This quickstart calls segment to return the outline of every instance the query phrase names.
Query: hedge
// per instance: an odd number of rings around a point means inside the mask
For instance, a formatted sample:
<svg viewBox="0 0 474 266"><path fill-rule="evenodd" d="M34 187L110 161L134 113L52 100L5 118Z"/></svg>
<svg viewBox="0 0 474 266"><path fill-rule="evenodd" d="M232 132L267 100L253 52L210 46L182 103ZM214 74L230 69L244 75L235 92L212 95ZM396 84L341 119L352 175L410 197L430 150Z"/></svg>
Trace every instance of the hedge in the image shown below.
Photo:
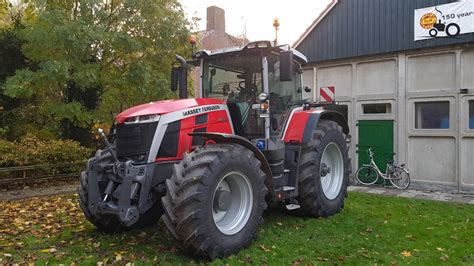
<svg viewBox="0 0 474 266"><path fill-rule="evenodd" d="M32 134L27 134L18 141L11 142L6 140L0 139L0 167L7 167L20 166L35 165L78 162L79 161L84 161L92 155L93 150L82 146L77 142L69 140L41 140Z"/></svg>

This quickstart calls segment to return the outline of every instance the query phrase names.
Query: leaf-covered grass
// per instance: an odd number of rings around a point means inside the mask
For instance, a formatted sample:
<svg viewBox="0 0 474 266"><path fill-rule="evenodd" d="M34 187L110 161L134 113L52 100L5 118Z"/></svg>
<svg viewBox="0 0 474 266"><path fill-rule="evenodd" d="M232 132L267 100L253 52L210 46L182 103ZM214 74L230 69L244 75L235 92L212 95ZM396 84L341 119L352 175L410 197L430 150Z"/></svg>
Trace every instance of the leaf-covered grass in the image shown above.
<svg viewBox="0 0 474 266"><path fill-rule="evenodd" d="M276 208L265 212L265 222L259 233L259 237L246 249L228 258L211 262L186 256L174 247L161 224L144 230L136 230L120 234L108 235L97 232L92 225L85 221L77 203L77 195L67 195L7 202L0 202L0 264L7 263L35 262L39 264L53 263L78 264L126 264L130 261L136 265L149 264L212 264L216 265L229 264L319 264L323 263L378 264L427 264L432 265L438 263L461 264L474 265L474 206L354 193L350 193L342 212L328 219L313 219L296 217L285 213Z"/></svg>

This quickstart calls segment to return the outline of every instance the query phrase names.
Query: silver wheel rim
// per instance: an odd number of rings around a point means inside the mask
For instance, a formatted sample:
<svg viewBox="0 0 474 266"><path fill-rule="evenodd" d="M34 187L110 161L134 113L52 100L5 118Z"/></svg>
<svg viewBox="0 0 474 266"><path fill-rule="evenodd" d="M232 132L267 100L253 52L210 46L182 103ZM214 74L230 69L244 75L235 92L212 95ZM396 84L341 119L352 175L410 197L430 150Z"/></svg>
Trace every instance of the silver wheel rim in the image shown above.
<svg viewBox="0 0 474 266"><path fill-rule="evenodd" d="M337 144L331 141L326 147L323 153L320 165L320 169L321 183L323 192L327 199L332 200L336 198L339 194L342 187L343 180L344 176L344 165L343 160L342 153Z"/></svg>
<svg viewBox="0 0 474 266"><path fill-rule="evenodd" d="M215 224L219 231L226 235L234 235L241 231L248 222L253 206L253 200L252 187L249 178L241 172L231 172L227 174L220 180L213 193L212 202L213 204L212 209L213 219ZM222 208L222 205L227 205L221 201L225 201L229 205Z"/></svg>

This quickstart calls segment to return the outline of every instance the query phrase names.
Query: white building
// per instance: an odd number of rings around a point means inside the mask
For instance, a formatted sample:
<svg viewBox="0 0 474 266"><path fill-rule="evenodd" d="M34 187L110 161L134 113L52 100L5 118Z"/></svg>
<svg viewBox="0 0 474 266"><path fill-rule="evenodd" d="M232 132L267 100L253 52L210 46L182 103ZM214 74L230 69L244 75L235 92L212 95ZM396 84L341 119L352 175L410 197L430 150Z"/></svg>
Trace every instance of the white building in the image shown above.
<svg viewBox="0 0 474 266"><path fill-rule="evenodd" d="M392 152L397 153L393 158L399 162L406 162L411 172L412 187L425 188L448 191L474 193L474 0L459 2L447 0L334 0L293 46L308 57L309 64L305 66L304 79L306 85L313 89L313 97L318 100L320 87L335 86L337 101L343 105L342 111L346 113L351 128L352 142L351 153L354 174L360 164L367 160L366 150L370 145L375 147L379 166L385 165L385 159L392 158Z"/></svg>

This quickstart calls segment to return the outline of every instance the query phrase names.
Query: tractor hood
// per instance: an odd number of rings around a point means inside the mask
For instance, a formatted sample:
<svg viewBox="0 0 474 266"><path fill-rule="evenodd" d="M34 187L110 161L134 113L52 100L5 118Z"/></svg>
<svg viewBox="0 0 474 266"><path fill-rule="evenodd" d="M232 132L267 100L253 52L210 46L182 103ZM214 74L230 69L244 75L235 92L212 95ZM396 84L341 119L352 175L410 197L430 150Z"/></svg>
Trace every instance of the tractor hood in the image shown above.
<svg viewBox="0 0 474 266"><path fill-rule="evenodd" d="M152 115L161 115L177 111L199 106L214 104L225 104L225 101L215 99L207 98L201 98L197 99L190 99L168 100L153 102L136 106L128 109L124 111L116 116L116 122L120 124L124 122L126 119L139 116Z"/></svg>

